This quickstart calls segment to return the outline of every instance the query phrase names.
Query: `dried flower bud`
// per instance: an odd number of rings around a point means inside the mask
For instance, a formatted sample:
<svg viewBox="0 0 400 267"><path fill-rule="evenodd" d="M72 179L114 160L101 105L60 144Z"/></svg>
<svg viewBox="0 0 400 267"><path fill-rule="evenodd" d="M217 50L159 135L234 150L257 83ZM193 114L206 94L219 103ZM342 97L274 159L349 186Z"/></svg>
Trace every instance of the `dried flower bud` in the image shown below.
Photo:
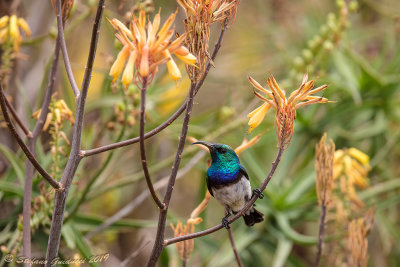
<svg viewBox="0 0 400 267"><path fill-rule="evenodd" d="M315 167L316 171L316 188L318 199L319 204L326 206L331 202L333 185L333 162L335 150L335 146L332 140L330 140L330 144L326 146L326 132L321 139L320 143L316 145Z"/></svg>
<svg viewBox="0 0 400 267"><path fill-rule="evenodd" d="M375 211L374 208L370 208L367 212L364 217L356 219L351 221L348 228L348 239L349 261L349 266L358 266L363 267L367 266L368 260L368 242L367 237L370 230L373 224Z"/></svg>
<svg viewBox="0 0 400 267"><path fill-rule="evenodd" d="M61 11L62 17L63 22L64 22L69 18L71 10L72 10L74 4L74 0L60 0L61 2L61 7L62 13ZM58 0L52 0L53 9L57 15L56 1Z"/></svg>
<svg viewBox="0 0 400 267"><path fill-rule="evenodd" d="M186 260L190 258L194 248L194 239L189 239L187 240L175 243L178 253L182 260ZM170 225L174 232L174 237L177 237L185 235L192 233L194 233L194 224L189 224L183 225L179 220L177 224L175 227L172 223Z"/></svg>

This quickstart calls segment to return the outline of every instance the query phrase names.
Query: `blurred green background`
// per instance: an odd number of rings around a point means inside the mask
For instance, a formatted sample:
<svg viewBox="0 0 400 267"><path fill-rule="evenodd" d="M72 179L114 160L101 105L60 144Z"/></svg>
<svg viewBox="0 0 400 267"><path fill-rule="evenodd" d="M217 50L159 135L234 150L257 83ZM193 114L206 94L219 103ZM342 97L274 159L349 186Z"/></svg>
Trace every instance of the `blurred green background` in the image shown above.
<svg viewBox="0 0 400 267"><path fill-rule="evenodd" d="M369 266L400 266L399 188L400 130L399 120L400 78L400 2L396 0L362 0L349 2L349 14L341 13L342 1L241 0L235 21L227 32L220 52L204 85L196 97L189 135L201 140L224 143L236 148L244 139L263 133L262 138L256 145L241 154L240 159L248 172L253 186L258 186L266 176L277 151L277 141L274 129L274 114L271 110L262 124L250 136L247 132L247 113L259 105L247 80L248 74L264 85L268 75L273 74L281 86L289 93L300 85L304 72L316 81L316 86L331 84L323 95L335 103L305 107L298 111L293 139L265 193L266 197L257 201L257 208L266 214L265 222L248 229L240 219L232 227L238 250L245 266L312 266L315 257L319 212L315 191L314 157L316 144L325 131L338 148L354 147L370 155L370 187L359 191L360 198L368 205L376 207L375 224L369 236ZM151 199L142 195L146 190L137 145L133 145L87 158L80 165L69 196L60 252L61 256L68 257L78 254L86 256L108 252L112 256L102 265L115 266L143 244L147 244L135 261L135 266L143 266L149 254L155 234L158 211ZM138 136L138 90L133 85L126 94L119 86L112 86L108 71L118 51L111 25L104 19L86 108L83 150ZM56 26L50 2L37 3L22 1L20 10L32 28L32 41L28 40L22 50L28 59L18 61L9 91L15 96L18 111L32 127L35 122L30 116L39 106L48 68L47 62L53 50ZM25 157L3 129L0 150L2 157L0 184L0 221L2 254L12 250L20 254L22 233L18 222L22 209ZM168 220L173 223L186 220L205 194L205 174L208 156L187 142L181 167L181 176L174 189ZM79 84L83 77L96 1L76 1L75 8L66 27L67 43L74 73ZM167 76L166 70L162 68L149 90L147 130L151 130L165 120L184 100L188 91L188 78L175 85ZM150 170L154 181L162 180L169 175L181 128L182 118L146 142ZM193 255L188 262L189 266L234 266L235 262L226 232L219 232L196 239ZM47 187L50 199L42 201L32 220L33 230L33 257L43 257L47 243L53 195ZM224 210L213 198L202 216L204 221L196 227L197 231L219 224ZM161 15L164 20L178 8L179 12L175 22L176 30L182 34L184 13L174 1L154 1L155 10L161 9ZM64 98L71 109L75 110L74 100L62 62L60 62L57 83L58 98ZM124 20L124 15L137 1L106 1L105 17ZM47 170L54 164L49 134L44 134L38 149L38 157ZM175 246L168 246L163 253L159 266L181 266ZM94 233L97 227L124 208L128 211L111 225ZM34 199L39 198L41 179L37 176L34 181ZM213 24L210 45L212 49L220 24ZM70 124L66 122L62 130L70 137ZM65 162L65 156L60 156L60 169ZM169 227L165 236L173 237L172 231ZM61 142L66 151L68 146Z"/></svg>

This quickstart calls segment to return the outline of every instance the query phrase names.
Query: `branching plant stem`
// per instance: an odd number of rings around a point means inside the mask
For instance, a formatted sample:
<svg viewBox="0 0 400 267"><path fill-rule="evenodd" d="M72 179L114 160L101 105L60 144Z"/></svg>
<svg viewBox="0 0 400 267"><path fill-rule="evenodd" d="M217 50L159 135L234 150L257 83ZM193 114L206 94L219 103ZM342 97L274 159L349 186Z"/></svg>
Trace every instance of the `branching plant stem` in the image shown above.
<svg viewBox="0 0 400 267"><path fill-rule="evenodd" d="M190 88L184 120L182 125L181 136L180 136L176 155L169 180L165 195L163 201L165 208L160 211L158 224L156 237L150 258L146 265L147 267L151 267L155 266L159 258L164 247L163 243L168 209L174 186L179 167L181 160L183 149L184 148L192 110L196 84L192 82Z"/></svg>
<svg viewBox="0 0 400 267"><path fill-rule="evenodd" d="M57 257L60 240L66 202L70 186L78 166L82 157L80 155L81 138L84 114L85 103L90 82L96 51L104 5L105 0L99 0L96 15L94 22L88 58L81 89L81 93L78 98L77 105L77 109L75 117L76 122L74 126L72 138L71 149L67 164L64 170L61 180L64 190L56 192L54 207L46 257L47 262L45 266L51 266L51 261L56 257ZM61 22L61 0L56 0L58 24L63 23ZM58 26L59 36L61 36L62 27Z"/></svg>

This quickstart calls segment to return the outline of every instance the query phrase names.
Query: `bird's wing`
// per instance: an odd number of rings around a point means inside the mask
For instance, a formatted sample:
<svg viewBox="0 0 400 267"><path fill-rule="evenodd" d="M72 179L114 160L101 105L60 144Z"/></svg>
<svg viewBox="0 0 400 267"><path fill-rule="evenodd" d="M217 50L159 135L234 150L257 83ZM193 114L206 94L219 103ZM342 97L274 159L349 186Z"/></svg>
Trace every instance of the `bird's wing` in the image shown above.
<svg viewBox="0 0 400 267"><path fill-rule="evenodd" d="M206 182L209 193L213 196L213 194L211 186L209 182L209 177L207 176Z"/></svg>
<svg viewBox="0 0 400 267"><path fill-rule="evenodd" d="M240 164L239 165L239 173L240 173L247 178L248 181L249 179L249 177L244 167Z"/></svg>

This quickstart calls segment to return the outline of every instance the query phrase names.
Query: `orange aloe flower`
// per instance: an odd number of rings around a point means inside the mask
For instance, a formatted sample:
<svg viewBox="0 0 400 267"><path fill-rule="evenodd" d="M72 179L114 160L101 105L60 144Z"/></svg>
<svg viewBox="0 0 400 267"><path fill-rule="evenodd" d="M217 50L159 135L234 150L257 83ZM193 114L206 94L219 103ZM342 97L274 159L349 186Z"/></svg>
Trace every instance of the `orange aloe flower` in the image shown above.
<svg viewBox="0 0 400 267"><path fill-rule="evenodd" d="M182 77L181 73L171 55L173 54L186 64L191 65L195 65L196 61L196 57L191 54L187 48L182 45L186 35L185 33L173 41L171 39L174 34L174 28L170 29L175 19L176 12L171 15L160 29L160 13L156 14L153 20L146 23L146 18L145 11L141 9L139 19L134 16L130 23L129 28L117 19L108 20L117 31L116 38L124 45L112 66L109 74L116 80L122 73L122 83L126 86L130 85L133 81L136 83L146 77L148 82L151 82L160 65L166 63L170 76L176 81Z"/></svg>
<svg viewBox="0 0 400 267"><path fill-rule="evenodd" d="M327 84L314 89L314 80L308 81L308 75L305 74L300 87L296 90L292 92L288 98L286 98L286 92L281 89L272 75L268 78L267 83L270 90L263 87L255 80L249 76L248 78L250 82L255 89L254 94L264 102L260 107L248 114L249 122L249 133L261 123L269 109L272 107L276 110L275 126L275 130L279 140L279 144L283 144L287 146L290 142L293 132L293 126L296 115L296 110L300 107L318 103L325 103L330 102L326 98L319 96L313 96L313 94L320 92L327 88ZM258 92L264 93L267 96L264 96Z"/></svg>

